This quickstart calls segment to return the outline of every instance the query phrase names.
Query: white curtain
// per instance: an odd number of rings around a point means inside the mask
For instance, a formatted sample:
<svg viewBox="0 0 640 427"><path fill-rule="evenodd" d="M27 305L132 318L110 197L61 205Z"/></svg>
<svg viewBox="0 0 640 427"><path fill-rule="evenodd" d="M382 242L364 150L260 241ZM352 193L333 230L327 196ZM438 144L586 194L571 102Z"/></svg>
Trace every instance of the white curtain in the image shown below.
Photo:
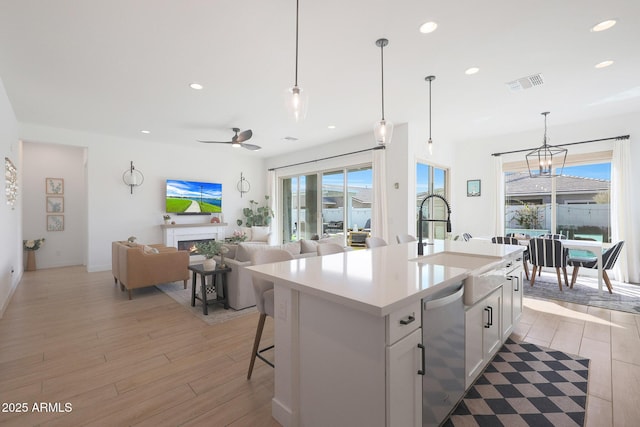
<svg viewBox="0 0 640 427"><path fill-rule="evenodd" d="M621 254L614 268L614 273L617 280L625 282L640 282L640 276L637 263L632 261L638 259L638 245L634 240L635 232L633 228L633 218L631 218L632 197L630 140L622 140L615 143L613 152L612 167L611 198L612 235L613 243L624 239L625 243Z"/></svg>
<svg viewBox="0 0 640 427"><path fill-rule="evenodd" d="M492 156L492 169L494 172L494 189L492 197L494 198L493 205L494 203L495 209L494 236L502 236L505 234L504 201L504 190L503 162L501 156Z"/></svg>
<svg viewBox="0 0 640 427"><path fill-rule="evenodd" d="M281 221L278 220L278 193L277 178L275 170L269 170L267 177L267 193L269 196L269 205L272 210L275 214L275 218L273 218L271 224L271 228L269 238L269 245L273 245L277 244L279 233L279 225Z"/></svg>
<svg viewBox="0 0 640 427"><path fill-rule="evenodd" d="M388 242L388 225L386 175L386 150L382 149L373 150L373 159L372 163L373 173L373 204L371 228L371 232L372 236L381 238Z"/></svg>

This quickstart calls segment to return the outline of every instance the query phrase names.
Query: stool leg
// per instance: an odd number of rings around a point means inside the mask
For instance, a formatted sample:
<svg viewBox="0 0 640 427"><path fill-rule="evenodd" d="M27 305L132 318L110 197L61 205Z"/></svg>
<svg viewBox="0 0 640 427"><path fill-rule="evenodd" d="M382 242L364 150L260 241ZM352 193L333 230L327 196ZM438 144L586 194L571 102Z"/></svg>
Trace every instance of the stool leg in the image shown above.
<svg viewBox="0 0 640 427"><path fill-rule="evenodd" d="M266 313L261 313L260 316L257 328L252 352L251 359L247 376L248 381L251 377L255 361L257 355L262 333L265 323L266 317Z"/></svg>

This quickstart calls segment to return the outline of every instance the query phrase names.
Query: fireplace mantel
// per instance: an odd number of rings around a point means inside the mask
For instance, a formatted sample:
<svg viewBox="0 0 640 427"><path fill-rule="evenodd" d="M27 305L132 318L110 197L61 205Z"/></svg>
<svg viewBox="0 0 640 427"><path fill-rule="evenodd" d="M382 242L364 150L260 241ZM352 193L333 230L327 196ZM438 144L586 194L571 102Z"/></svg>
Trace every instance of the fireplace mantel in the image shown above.
<svg viewBox="0 0 640 427"><path fill-rule="evenodd" d="M192 224L162 224L161 226L163 233L164 245L169 246L178 247L178 241L187 240L214 239L220 241L224 241L226 234L226 223L196 223Z"/></svg>

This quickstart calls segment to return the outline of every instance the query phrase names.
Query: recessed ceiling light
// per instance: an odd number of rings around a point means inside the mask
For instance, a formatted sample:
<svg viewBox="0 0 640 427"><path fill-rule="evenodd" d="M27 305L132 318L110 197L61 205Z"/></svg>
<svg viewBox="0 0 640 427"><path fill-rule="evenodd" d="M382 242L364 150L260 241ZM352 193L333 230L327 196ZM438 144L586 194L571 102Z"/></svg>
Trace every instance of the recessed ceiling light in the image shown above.
<svg viewBox="0 0 640 427"><path fill-rule="evenodd" d="M604 31L609 29L615 25L617 21L615 20L606 20L604 21L599 23L592 27L591 30L593 32L597 32Z"/></svg>
<svg viewBox="0 0 640 427"><path fill-rule="evenodd" d="M477 67L472 67L465 70L465 74L470 75L472 75L478 73L480 69Z"/></svg>
<svg viewBox="0 0 640 427"><path fill-rule="evenodd" d="M607 61L603 61L595 65L595 68L604 68L609 66L613 64L615 62L611 60L605 60Z"/></svg>
<svg viewBox="0 0 640 427"><path fill-rule="evenodd" d="M425 23L420 26L419 31L424 34L430 33L434 31L435 31L438 26L439 25L435 22L430 21Z"/></svg>
<svg viewBox="0 0 640 427"><path fill-rule="evenodd" d="M197 90L202 90L203 88L203 86L201 84L197 83L192 83L189 85L192 89Z"/></svg>
<svg viewBox="0 0 640 427"><path fill-rule="evenodd" d="M334 129L337 127L334 125L328 125L328 129Z"/></svg>
<svg viewBox="0 0 640 427"><path fill-rule="evenodd" d="M141 130L140 132L144 134L149 134L152 132L148 130Z"/></svg>

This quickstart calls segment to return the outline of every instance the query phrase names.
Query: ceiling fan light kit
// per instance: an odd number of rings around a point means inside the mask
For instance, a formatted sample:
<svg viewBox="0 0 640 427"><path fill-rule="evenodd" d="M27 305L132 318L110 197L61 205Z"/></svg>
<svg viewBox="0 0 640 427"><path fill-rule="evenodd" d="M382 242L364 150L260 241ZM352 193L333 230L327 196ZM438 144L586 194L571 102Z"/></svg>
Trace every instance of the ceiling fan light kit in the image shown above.
<svg viewBox="0 0 640 427"><path fill-rule="evenodd" d="M380 47L381 53L381 101L382 111L381 120L375 123L374 124L374 136L378 145L384 146L390 144L391 142L393 130L393 123L385 119L384 112L384 62L383 49L389 43L388 39L383 38L376 40L376 46Z"/></svg>

